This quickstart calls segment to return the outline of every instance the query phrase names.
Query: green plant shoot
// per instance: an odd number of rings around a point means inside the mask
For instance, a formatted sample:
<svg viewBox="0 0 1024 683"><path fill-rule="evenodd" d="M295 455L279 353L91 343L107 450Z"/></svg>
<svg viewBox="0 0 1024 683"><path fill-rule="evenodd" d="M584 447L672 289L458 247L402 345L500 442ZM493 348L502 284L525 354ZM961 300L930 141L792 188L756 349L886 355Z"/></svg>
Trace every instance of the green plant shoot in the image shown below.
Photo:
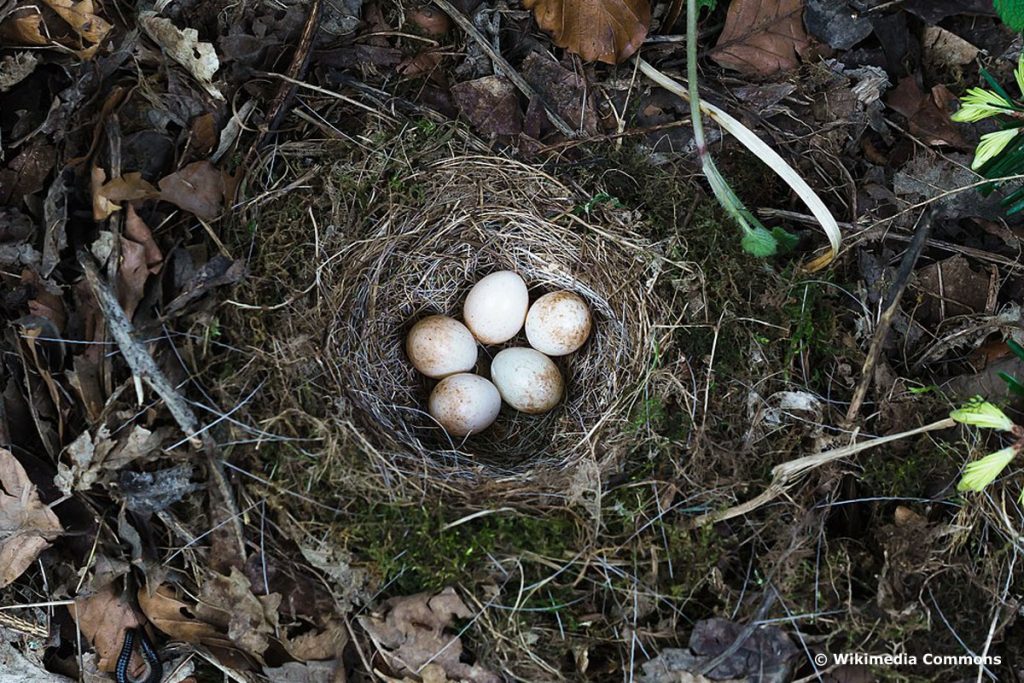
<svg viewBox="0 0 1024 683"><path fill-rule="evenodd" d="M956 422L967 425L1009 432L1018 438L1014 444L992 453L977 461L968 464L957 487L958 491L981 491L995 480L1024 448L1024 428L1014 423L1003 411L993 404L976 397L964 406L950 413L950 417ZM1019 500L1024 504L1024 490Z"/></svg>
<svg viewBox="0 0 1024 683"><path fill-rule="evenodd" d="M1024 173L1024 110L1024 54L1022 54L1014 73L1017 90L1022 97L1013 97L983 68L980 73L992 89L976 87L969 89L960 102L960 109L950 117L956 122L967 123L996 118L1002 125L1002 129L982 135L975 152L972 169L994 182L983 187L982 192L989 195L1004 179ZM1017 188L1001 201L1008 213L1012 214L1024 209L1024 188ZM1024 0L1019 0L1016 4L1024 6Z"/></svg>

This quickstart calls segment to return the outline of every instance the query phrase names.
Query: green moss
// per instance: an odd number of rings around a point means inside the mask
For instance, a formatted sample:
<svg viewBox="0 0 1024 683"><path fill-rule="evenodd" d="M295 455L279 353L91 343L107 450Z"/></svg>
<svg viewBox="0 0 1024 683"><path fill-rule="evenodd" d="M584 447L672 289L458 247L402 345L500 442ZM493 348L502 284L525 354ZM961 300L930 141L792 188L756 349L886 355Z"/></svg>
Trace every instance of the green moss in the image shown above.
<svg viewBox="0 0 1024 683"><path fill-rule="evenodd" d="M565 558L582 543L576 518L564 508L542 516L503 511L481 516L450 528L459 517L442 506L428 507L372 502L359 516L347 521L344 541L349 550L365 561L383 585L389 585L388 593L400 594L435 589L459 583L471 584L496 571L494 558L530 553L557 559ZM548 597L537 597L544 602Z"/></svg>

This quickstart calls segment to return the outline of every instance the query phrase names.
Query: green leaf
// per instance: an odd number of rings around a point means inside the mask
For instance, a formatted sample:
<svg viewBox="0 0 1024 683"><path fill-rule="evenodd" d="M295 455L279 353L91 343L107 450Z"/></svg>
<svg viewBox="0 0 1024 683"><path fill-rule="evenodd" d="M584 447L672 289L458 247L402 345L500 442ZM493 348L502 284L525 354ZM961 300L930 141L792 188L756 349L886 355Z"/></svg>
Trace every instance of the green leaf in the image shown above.
<svg viewBox="0 0 1024 683"><path fill-rule="evenodd" d="M991 74L990 72L983 68L980 68L979 71L981 75L990 86L1000 95L1006 100L1009 101L1012 99L1008 92L1001 86Z"/></svg>
<svg viewBox="0 0 1024 683"><path fill-rule="evenodd" d="M757 227L747 232L742 239L741 243L744 250L752 255L756 257L763 258L774 255L777 251L778 245L775 238L772 233L762 227Z"/></svg>
<svg viewBox="0 0 1024 683"><path fill-rule="evenodd" d="M697 0L696 6L699 13L700 9L706 8L710 11L714 11L717 5L717 0Z"/></svg>
<svg viewBox="0 0 1024 683"><path fill-rule="evenodd" d="M1024 0L994 0L994 6L1004 24L1015 31L1024 31Z"/></svg>
<svg viewBox="0 0 1024 683"><path fill-rule="evenodd" d="M1005 372L999 372L998 374L1007 385L1010 392L1017 395L1024 396L1024 385L1014 377Z"/></svg>
<svg viewBox="0 0 1024 683"><path fill-rule="evenodd" d="M1015 448L1011 446L990 454L980 460L970 463L965 467L963 476L957 487L958 491L981 491L997 477L1014 458L1017 452Z"/></svg>
<svg viewBox="0 0 1024 683"><path fill-rule="evenodd" d="M960 408L951 412L949 417L958 423L1010 432L1014 429L1014 423L1004 412L992 403L983 401L980 397L976 397Z"/></svg>
<svg viewBox="0 0 1024 683"><path fill-rule="evenodd" d="M789 232L783 228L776 227L771 230L772 235L776 240L778 244L778 251L784 254L793 250L799 242L799 236Z"/></svg>
<svg viewBox="0 0 1024 683"><path fill-rule="evenodd" d="M1022 360L1024 360L1024 347L1023 347L1015 341L1011 339L1007 339L1006 342L1007 345L1016 356Z"/></svg>

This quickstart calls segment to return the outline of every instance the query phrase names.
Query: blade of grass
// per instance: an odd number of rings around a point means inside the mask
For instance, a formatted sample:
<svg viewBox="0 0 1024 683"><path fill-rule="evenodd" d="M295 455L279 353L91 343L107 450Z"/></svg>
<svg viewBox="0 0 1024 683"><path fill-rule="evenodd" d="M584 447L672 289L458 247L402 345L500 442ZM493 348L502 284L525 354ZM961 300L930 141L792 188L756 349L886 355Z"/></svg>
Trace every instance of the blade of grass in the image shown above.
<svg viewBox="0 0 1024 683"><path fill-rule="evenodd" d="M721 128L735 137L792 188L819 222L830 243L830 250L806 265L807 270L818 270L829 264L838 253L841 243L841 232L833 215L814 191L785 160L748 128L724 111L700 99L698 105L701 112L712 118ZM638 57L638 64L641 71L659 86L693 103L686 87ZM693 116L696 128L697 118Z"/></svg>

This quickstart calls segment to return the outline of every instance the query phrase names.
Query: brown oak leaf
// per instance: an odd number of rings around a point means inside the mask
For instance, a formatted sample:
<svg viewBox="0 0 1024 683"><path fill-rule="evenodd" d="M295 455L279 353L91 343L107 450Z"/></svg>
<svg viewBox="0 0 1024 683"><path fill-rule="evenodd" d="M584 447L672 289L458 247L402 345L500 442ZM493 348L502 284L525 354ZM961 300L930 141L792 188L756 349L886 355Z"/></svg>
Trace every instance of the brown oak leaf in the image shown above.
<svg viewBox="0 0 1024 683"><path fill-rule="evenodd" d="M581 57L586 61L598 61L613 64L623 61L634 54L647 36L651 15L649 0L524 0L524 6L528 9L533 9L536 20L541 29L551 33L555 44Z"/></svg>
<svg viewBox="0 0 1024 683"><path fill-rule="evenodd" d="M750 75L766 77L799 65L799 56L809 48L810 40L804 28L802 16L804 7L804 0L735 0L730 4L723 32L710 55L719 65Z"/></svg>

